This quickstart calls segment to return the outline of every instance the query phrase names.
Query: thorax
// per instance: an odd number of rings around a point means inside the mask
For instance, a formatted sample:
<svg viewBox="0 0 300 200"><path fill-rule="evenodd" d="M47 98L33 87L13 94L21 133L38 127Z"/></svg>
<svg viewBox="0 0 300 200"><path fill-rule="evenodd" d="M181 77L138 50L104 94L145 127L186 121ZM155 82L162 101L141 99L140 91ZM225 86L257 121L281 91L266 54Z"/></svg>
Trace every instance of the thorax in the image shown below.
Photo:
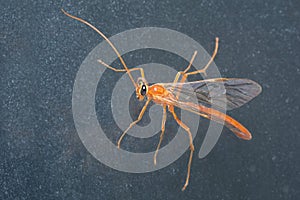
<svg viewBox="0 0 300 200"><path fill-rule="evenodd" d="M168 99L172 100L171 99L175 98L173 94L171 93L161 85L159 84L155 84L150 86L149 85L148 92L147 96L151 98L154 102L159 104L163 104L167 103L166 100Z"/></svg>

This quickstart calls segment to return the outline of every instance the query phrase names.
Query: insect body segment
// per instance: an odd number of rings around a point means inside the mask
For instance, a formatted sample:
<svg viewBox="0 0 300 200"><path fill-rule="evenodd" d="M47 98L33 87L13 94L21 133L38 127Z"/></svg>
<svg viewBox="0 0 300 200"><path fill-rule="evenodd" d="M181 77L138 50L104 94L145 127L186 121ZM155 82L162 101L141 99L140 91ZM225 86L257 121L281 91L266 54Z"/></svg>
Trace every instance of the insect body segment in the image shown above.
<svg viewBox="0 0 300 200"><path fill-rule="evenodd" d="M259 84L247 79L236 79L220 78L203 80L192 82L185 82L188 76L200 73L206 75L206 71L217 54L219 38L216 38L215 49L211 58L207 65L200 70L189 72L194 59L197 54L197 51L195 51L187 67L184 71L178 73L175 78L173 83L157 83L152 85L148 85L142 68L136 68L128 69L125 63L117 49L105 35L92 25L83 19L73 16L62 10L64 14L87 25L101 35L108 43L116 53L124 68L125 69L117 69L105 63L100 59L97 61L104 66L116 72L126 72L131 80L135 88L137 98L141 101L147 99L139 115L137 120L133 121L120 137L117 142L118 149L120 148L121 142L128 131L141 120L150 102L151 101L162 106L163 110L163 114L160 139L153 157L153 161L156 166L158 153L165 131L165 126L167 109L172 114L175 121L186 131L190 146L190 154L188 163L186 180L182 190L185 190L189 183L192 159L194 150L193 139L189 127L179 119L174 110L174 106L191 112L211 120L222 123L240 138L242 139L249 140L252 138L251 134L241 123L224 113L210 107L209 106L213 105L217 107L225 104L230 110L241 106L251 100L261 92L261 88ZM130 72L140 70L141 76L135 83ZM198 101L202 104L196 104L189 101L190 97L196 94ZM208 92L207 85L211 88ZM214 102L210 100L214 98Z"/></svg>
<svg viewBox="0 0 300 200"><path fill-rule="evenodd" d="M137 80L136 96L138 100L139 99L141 101L143 100L145 95L147 95L148 89L148 85L145 79L141 77Z"/></svg>

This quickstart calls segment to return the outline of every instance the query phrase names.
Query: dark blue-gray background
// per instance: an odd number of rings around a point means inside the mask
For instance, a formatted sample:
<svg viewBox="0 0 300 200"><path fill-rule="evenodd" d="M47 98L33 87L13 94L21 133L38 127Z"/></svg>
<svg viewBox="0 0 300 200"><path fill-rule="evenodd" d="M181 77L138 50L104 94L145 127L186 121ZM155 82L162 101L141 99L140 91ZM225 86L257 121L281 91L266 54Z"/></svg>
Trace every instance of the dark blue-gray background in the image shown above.
<svg viewBox="0 0 300 200"><path fill-rule="evenodd" d="M300 10L299 1L143 1L16 1L8 1L2 0L0 4L1 16L0 33L1 127L0 141L1 147L0 178L0 199L298 199L300 194L299 157L299 129L300 57ZM263 86L263 93L248 104L229 113L247 126L253 134L252 141L242 141L235 137L229 130L225 129L215 148L205 159L201 160L195 156L190 184L185 192L180 192L185 179L188 152L171 165L161 170L145 174L132 174L116 171L104 165L91 156L80 141L74 126L71 109L72 89L77 70L86 56L103 39L91 29L67 17L60 11L62 7L69 12L86 19L98 27L108 36L133 28L152 26L168 28L184 33L198 41L209 52L213 51L215 36L220 37L220 49L215 61L224 77L237 77L253 79ZM106 114L110 108L110 88L97 94L99 120L107 126L107 130L118 136L120 131ZM202 141L201 132L206 130L200 128L195 144L197 153ZM123 141L126 148L137 147L128 139ZM113 73L107 72L106 81L116 81ZM182 63L174 63L166 56L165 64L181 66ZM135 55L138 63L144 63L143 56ZM172 130L172 123L172 119L168 127ZM109 102L103 106L101 102ZM154 149L157 143L153 143Z"/></svg>

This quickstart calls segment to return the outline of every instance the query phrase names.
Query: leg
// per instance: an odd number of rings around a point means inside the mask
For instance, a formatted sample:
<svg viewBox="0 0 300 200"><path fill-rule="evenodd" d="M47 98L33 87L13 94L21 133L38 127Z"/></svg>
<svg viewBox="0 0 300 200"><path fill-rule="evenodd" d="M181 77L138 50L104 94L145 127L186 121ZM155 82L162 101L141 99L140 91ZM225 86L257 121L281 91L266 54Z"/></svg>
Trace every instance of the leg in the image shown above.
<svg viewBox="0 0 300 200"><path fill-rule="evenodd" d="M120 148L120 144L123 138L126 134L130 128L131 128L141 120L149 103L151 100L152 99L148 99L141 111L139 115L137 120L131 123L129 127L125 130L119 139L117 143L118 148Z"/></svg>
<svg viewBox="0 0 300 200"><path fill-rule="evenodd" d="M169 111L173 114L173 116L176 121L188 134L190 142L190 155L188 165L186 181L182 189L182 191L184 191L188 185L190 176L190 172L192 160L192 158L194 150L193 140L192 135L188 126L187 126L179 119L178 118L175 112L174 111L174 107L172 106L173 107L169 107Z"/></svg>
<svg viewBox="0 0 300 200"><path fill-rule="evenodd" d="M104 66L116 72L128 72L124 69L117 69L113 67L112 67L101 60L99 58L97 61ZM141 77L145 78L144 74L144 70L141 68L134 68L127 70L130 72L138 70L140 70L141 74Z"/></svg>
<svg viewBox="0 0 300 200"><path fill-rule="evenodd" d="M211 58L207 64L203 69L199 70L198 70L191 72L185 74L187 78L188 75L193 75L199 73L203 73L206 77L206 71L210 65L213 61L217 53L218 49L219 38L217 36L215 43L215 48L213 54Z"/></svg>
<svg viewBox="0 0 300 200"><path fill-rule="evenodd" d="M214 59L216 55L218 50L218 45L219 39L218 37L216 38L215 49L211 58L204 68L200 70L198 70L191 72L187 73L187 72L190 68L195 57L197 53L196 50L191 60L189 65L188 66L185 70L185 71L178 72L173 83L177 83L180 76L181 74L182 76L180 83L184 83L187 78L189 75L193 75L199 73L203 73L206 77L206 71ZM176 97L179 98L180 93L181 89L181 87L177 93Z"/></svg>
<svg viewBox="0 0 300 200"><path fill-rule="evenodd" d="M163 105L163 115L162 122L161 133L159 142L156 150L154 156L154 165L156 165L156 160L158 152L159 149L164 135L165 128L166 116L167 116L166 113L166 105Z"/></svg>
<svg viewBox="0 0 300 200"><path fill-rule="evenodd" d="M173 84L177 83L181 74L183 77L185 74L190 68L197 54L197 51L195 51L190 61L188 66L184 71L180 71L177 73L173 82ZM176 96L178 100L180 92L181 90L181 86L179 90L177 93L177 94Z"/></svg>
<svg viewBox="0 0 300 200"><path fill-rule="evenodd" d="M195 51L191 59L187 68L183 71L178 72L173 82L173 83L177 83L180 76L181 75L185 74L190 68L197 54L197 51Z"/></svg>

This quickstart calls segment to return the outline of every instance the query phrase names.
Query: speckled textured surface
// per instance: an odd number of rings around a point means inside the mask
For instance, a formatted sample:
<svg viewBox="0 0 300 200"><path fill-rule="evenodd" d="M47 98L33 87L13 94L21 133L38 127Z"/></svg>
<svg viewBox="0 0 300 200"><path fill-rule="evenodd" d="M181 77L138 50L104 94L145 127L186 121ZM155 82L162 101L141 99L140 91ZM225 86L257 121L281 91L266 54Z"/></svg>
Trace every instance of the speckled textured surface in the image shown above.
<svg viewBox="0 0 300 200"><path fill-rule="evenodd" d="M52 1L1 1L0 48L1 52L0 95L1 102L0 131L1 156L0 171L0 199L238 199L296 199L300 197L299 124L300 33L300 6L298 0L292 1L196 1L192 2L150 1ZM256 81L262 85L264 91L254 101L230 113L249 128L253 134L253 141L241 141L235 137L226 129L215 148L204 160L194 159L190 184L185 192L180 191L185 178L188 153L171 165L158 171L145 174L129 174L113 170L100 163L88 153L80 141L73 123L71 107L72 89L77 70L86 56L102 39L87 27L63 15L60 10L62 7L69 12L88 20L109 36L137 27L155 26L173 29L188 35L203 45L208 52L212 52L214 37L220 37L220 51L215 61L224 77L245 77ZM107 120L99 113L102 122L113 127L113 123ZM194 141L197 149L201 143L201 136ZM104 113L109 106L99 109ZM107 81L114 81L112 77L107 77ZM112 128L117 135L118 128Z"/></svg>

